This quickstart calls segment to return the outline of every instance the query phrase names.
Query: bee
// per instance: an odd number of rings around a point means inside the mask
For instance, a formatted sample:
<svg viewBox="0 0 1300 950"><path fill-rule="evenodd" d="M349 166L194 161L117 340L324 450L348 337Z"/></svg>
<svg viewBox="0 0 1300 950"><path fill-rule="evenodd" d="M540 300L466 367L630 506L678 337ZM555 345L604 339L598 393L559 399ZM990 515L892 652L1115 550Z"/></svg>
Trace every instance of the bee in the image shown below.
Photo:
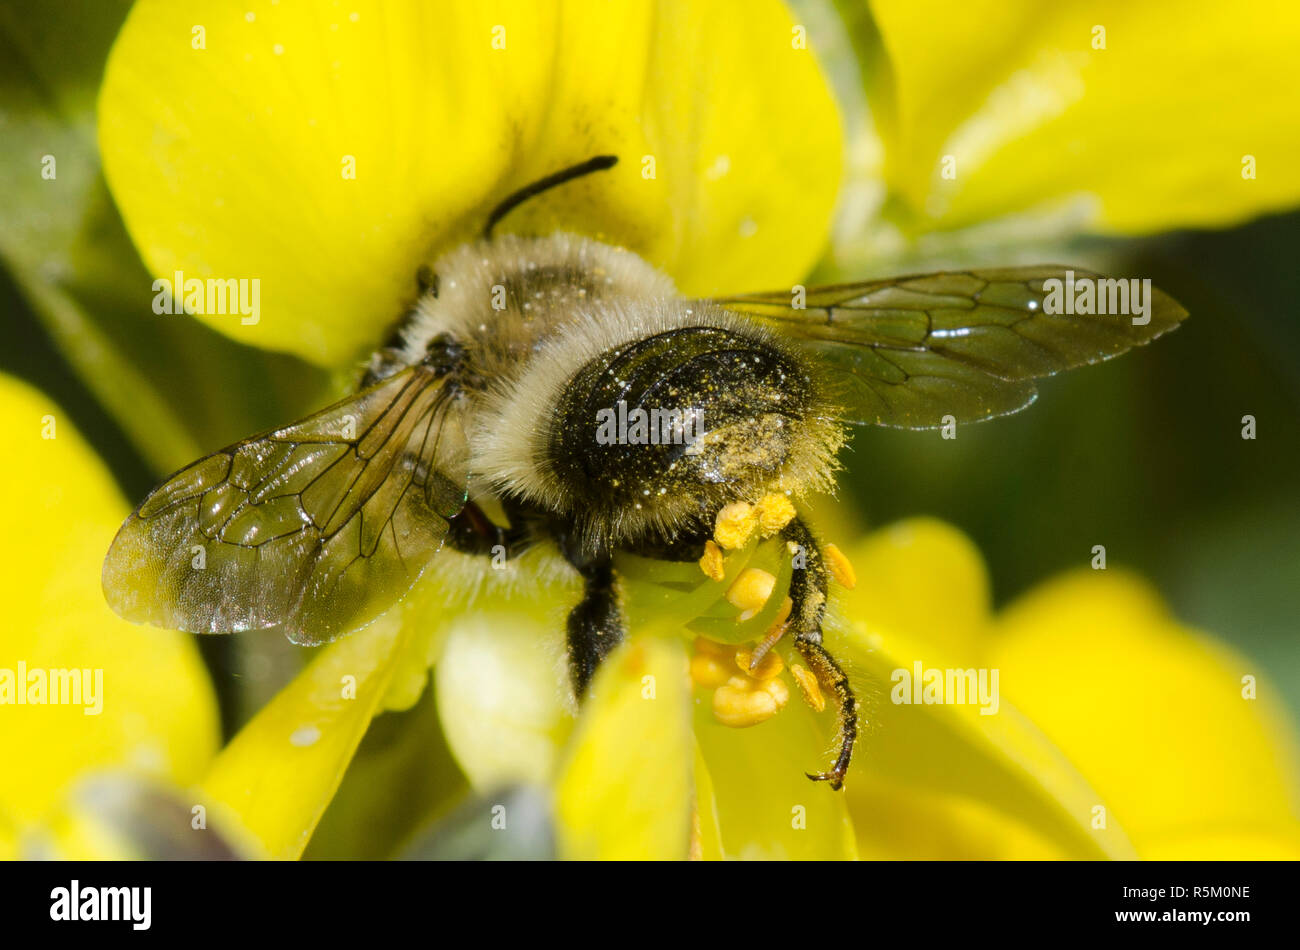
<svg viewBox="0 0 1300 950"><path fill-rule="evenodd" d="M680 561L701 559L727 506L778 495L794 499L833 487L836 458L851 425L928 428L1015 413L1035 400L1034 379L1114 356L1176 327L1186 311L1160 291L1149 292L1144 320L1050 307L1052 282L1100 279L1080 269L1037 267L935 273L807 289L706 299L680 297L669 278L631 251L572 234L494 236L494 227L524 200L615 164L614 156L600 156L547 177L507 197L488 217L481 239L445 254L424 277L422 294L394 337L371 357L356 393L296 423L237 442L178 471L149 494L122 525L105 559L102 584L111 607L127 620L202 634L278 628L297 644L320 644L357 629L402 599L443 548L487 562L545 545L581 579L582 594L566 618L567 651L574 695L580 702L603 659L627 636L616 553ZM778 533L804 560L790 575L788 616L775 635L787 637L838 706L838 750L829 769L808 776L841 787L858 737L858 702L841 665L824 645L822 629L833 566L803 517L794 512ZM690 430L691 439L645 438L644 413L671 435ZM623 422L640 411L641 426Z"/></svg>

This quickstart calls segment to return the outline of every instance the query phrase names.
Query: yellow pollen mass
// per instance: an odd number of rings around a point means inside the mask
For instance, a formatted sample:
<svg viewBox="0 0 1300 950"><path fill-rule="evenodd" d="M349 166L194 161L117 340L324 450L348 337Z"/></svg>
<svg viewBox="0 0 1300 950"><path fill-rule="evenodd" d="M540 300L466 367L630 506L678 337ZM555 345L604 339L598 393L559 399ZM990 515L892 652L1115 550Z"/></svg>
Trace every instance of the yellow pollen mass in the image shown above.
<svg viewBox="0 0 1300 950"><path fill-rule="evenodd" d="M756 508L761 536L765 538L773 535L787 526L796 514L795 506L785 494L769 493L757 503Z"/></svg>
<svg viewBox="0 0 1300 950"><path fill-rule="evenodd" d="M714 581L722 581L725 575L724 561L722 551L712 539L705 542L704 554L699 560L699 565L703 573L710 579Z"/></svg>
<svg viewBox="0 0 1300 950"><path fill-rule="evenodd" d="M853 589L856 585L856 573L850 561L835 544L827 544L823 549L830 572L835 580L846 589Z"/></svg>
<svg viewBox="0 0 1300 950"><path fill-rule="evenodd" d="M758 517L753 507L745 502L734 502L721 509L716 516L714 538L720 547L727 550L739 549L747 543L758 525Z"/></svg>

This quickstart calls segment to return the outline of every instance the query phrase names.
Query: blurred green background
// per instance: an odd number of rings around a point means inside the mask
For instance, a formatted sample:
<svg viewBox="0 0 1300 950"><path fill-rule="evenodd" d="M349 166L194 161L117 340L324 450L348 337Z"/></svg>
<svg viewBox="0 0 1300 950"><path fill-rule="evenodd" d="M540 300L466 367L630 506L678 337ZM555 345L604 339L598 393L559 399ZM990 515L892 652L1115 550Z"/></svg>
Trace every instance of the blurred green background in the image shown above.
<svg viewBox="0 0 1300 950"><path fill-rule="evenodd" d="M1131 568L1154 580L1180 618L1215 634L1247 654L1300 718L1300 658L1295 609L1300 598L1300 325L1294 317L1300 286L1300 214L1286 214L1222 232L1170 234L1142 241L1085 240L1044 249L1044 261L1068 261L1146 277L1185 304L1192 316L1179 331L1132 355L1044 382L1038 404L1022 415L961 429L953 442L934 434L865 429L855 434L842 484L871 525L921 513L938 516L969 532L987 558L998 605L1062 569L1088 564L1094 544L1105 544L1109 566ZM99 172L94 143L94 96L106 51L129 4L120 0L20 4L6 0L0 6L0 319L0 370L24 378L50 395L108 462L128 499L137 501L163 474L205 451L318 408L336 381L295 359L237 345L186 317L153 317L151 281L123 229ZM211 638L202 642L223 694L225 729L235 729L301 661L301 651L261 638ZM38 170L45 154L58 157L58 179L42 181ZM1241 439L1243 415L1257 419L1257 439ZM429 696L405 718L427 720ZM450 779L435 770L425 777L431 786ZM384 735L366 741L382 754Z"/></svg>

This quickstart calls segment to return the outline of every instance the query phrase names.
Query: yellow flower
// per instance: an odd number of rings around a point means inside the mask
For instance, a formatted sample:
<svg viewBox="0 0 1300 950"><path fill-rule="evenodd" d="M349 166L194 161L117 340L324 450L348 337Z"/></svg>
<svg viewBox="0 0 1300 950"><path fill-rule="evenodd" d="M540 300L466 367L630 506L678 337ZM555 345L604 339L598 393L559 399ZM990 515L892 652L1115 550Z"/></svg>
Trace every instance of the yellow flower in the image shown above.
<svg viewBox="0 0 1300 950"><path fill-rule="evenodd" d="M571 712L555 687L564 645L559 626L537 611L486 609L455 620L435 673L439 711L451 747L474 787L487 794L509 781L555 785L562 854L586 857L829 857L952 858L1294 856L1300 844L1294 738L1268 684L1231 651L1176 623L1146 584L1126 574L1088 571L1055 579L996 616L990 612L986 570L969 539L940 522L918 518L868 535L849 555L862 581L842 601L826 635L866 703L868 728L844 796L828 795L802 777L834 734L834 717L793 700L780 714L748 730L727 729L711 713L707 687L691 688L683 640L642 636L611 657L575 730ZM898 683L923 669L991 676L991 692L964 704L920 701Z"/></svg>
<svg viewBox="0 0 1300 950"><path fill-rule="evenodd" d="M0 406L10 425L6 463L0 470L0 485L8 502L0 540L7 558L0 582L7 617L0 631L0 756L7 765L0 774L0 857L54 855L73 858L129 856L135 846L102 812L107 803L86 783L107 774L179 790L197 781L217 749L219 734L215 698L192 636L127 624L105 605L98 578L104 550L129 508L104 467L58 407L39 392L6 376L0 376ZM183 839L191 829L187 804L179 825L160 829L166 836Z"/></svg>
<svg viewBox="0 0 1300 950"><path fill-rule="evenodd" d="M684 293L734 292L790 283L807 272L822 252L841 173L839 117L812 52L792 49L792 23L780 3L522 2L482 5L399 0L373 4L213 2L203 13L206 49L176 49L193 28L194 12L160 0L136 3L113 49L100 96L100 144L107 178L135 243L154 274L260 278L262 318L254 325L226 315L199 318L253 345L292 352L335 369L372 350L411 298L416 270L436 254L477 235L490 209L505 195L547 174L602 153L620 156L618 167L519 208L507 229L538 233L569 228L627 246L670 273Z"/></svg>
<svg viewBox="0 0 1300 950"><path fill-rule="evenodd" d="M1044 4L990 0L947 3L882 0L841 4L842 10L860 20L852 34L865 91L861 117L852 109L850 189L837 230L835 261L839 269L881 268L881 256L992 256L1006 263L1023 250L1035 261L1043 260L1043 241L1082 232L1118 235L1144 234L1182 227L1223 227L1300 202L1300 181L1289 171L1300 140L1295 95L1300 69L1292 55L1300 13L1286 0L1266 0L1235 9L1211 0L1192 0L1177 7L1113 0Z"/></svg>
<svg viewBox="0 0 1300 950"><path fill-rule="evenodd" d="M396 2L350 10L335 5L215 3L203 14L206 46L172 58L172 37L191 36L194 16L169 3L137 2L111 53L100 98L100 141L105 173L129 231L150 269L161 277L244 276L261 280L260 319L208 315L199 318L242 341L292 352L339 371L374 347L411 297L416 270L437 253L476 235L490 209L510 191L576 161L611 152L622 159L616 168L529 203L510 216L508 230L577 230L633 249L671 274L682 292L699 294L786 285L807 272L823 250L840 177L841 143L838 114L816 60L779 2L696 5L684 3L516 3L493 6ZM299 855L375 712L415 701L438 645L417 594L376 624L329 648L222 753L204 786L218 809L239 817L273 856ZM609 690L598 682L590 707L602 709ZM548 680L557 697L565 679Z"/></svg>
<svg viewBox="0 0 1300 950"><path fill-rule="evenodd" d="M721 683L706 680L691 663L691 656L721 654L732 664L731 652L681 636L692 621L722 632L737 628L738 609L724 598L728 587L754 562L769 567L778 554L752 546L731 556L725 581L712 581L694 564L663 565L628 557L619 563L629 583L626 607L634 637L605 660L577 723L556 678L563 677L563 595L547 599L542 608L525 611L489 607L454 620L434 673L439 713L448 742L474 788L485 793L510 781L554 786L559 853L568 857L600 858L763 857L806 858L853 857L855 846L844 797L809 781L804 772L821 770L836 727L834 705L819 714L795 696L781 710L750 728L728 728L717 717L712 696ZM800 660L782 645L776 647L788 668ZM751 619L760 632L772 619L760 614Z"/></svg>
<svg viewBox="0 0 1300 950"><path fill-rule="evenodd" d="M866 538L853 556L863 583L848 597L844 612L855 619L845 644L859 667L892 691L894 670L996 669L1000 705L995 715L980 715L981 706L901 705L882 695L860 780L848 788L863 856L921 858L1021 858L1104 855L1152 858L1300 857L1300 784L1294 735L1272 687L1244 658L1175 620L1146 582L1126 573L1085 569L1053 579L993 616L984 567L969 540L939 522L922 519L894 525ZM964 749L946 747L954 734L965 732ZM1034 774L1034 784L1024 787L1024 772Z"/></svg>
<svg viewBox="0 0 1300 950"><path fill-rule="evenodd" d="M213 3L203 13L204 45L177 48L194 30L194 14L162 0L140 0L113 48L100 97L100 143L106 176L132 238L154 275L259 279L262 293L256 319L210 314L198 318L240 341L301 356L340 374L378 342L412 296L417 267L475 234L498 199L536 178L597 154L618 154L620 165L520 207L507 229L542 233L565 228L629 247L666 271L686 294L788 287L821 258L841 181L841 119L814 54L780 3L554 2L477 5L394 0L381 5ZM203 781L204 798L277 857L300 856L374 715L413 704L435 659L436 696L446 737L472 785L484 793L509 780L551 787L561 855L837 857L939 853L1119 856L1192 848L1189 829L1232 850L1255 827L1294 830L1289 740L1264 700L1215 725L1270 788L1258 811L1187 764L1187 746L1169 745L1171 758L1218 795L1182 798L1178 820L1163 823L1119 765L1150 761L1139 754L1108 760L1054 706L1061 670L1046 674L1034 642L1085 607L1112 609L1117 641L1152 635L1152 668L1162 670L1183 714L1194 706L1184 690L1237 676L1222 659L1190 660L1192 638L1154 608L1132 611L1118 588L1029 602L990 622L982 567L963 539L924 523L874 536L849 556L862 580L828 639L872 702L847 796L806 781L832 739L834 716L792 697L775 717L744 731L718 725L703 690L691 687L687 638L639 630L604 663L580 715L565 700L561 617L574 592L563 589L449 615L432 580L374 624L326 649L223 751ZM1038 5L1007 4L977 31L996 40L979 64L991 74L1025 57L1024 70L951 89L971 33L881 4L878 37L890 60L866 63L866 91L879 131L854 125L848 209L879 208L845 229L842 259L882 243L865 232L880 222L906 236L1069 205L1046 157L1028 173L1006 170L1017 146L1093 123L1095 99L1145 79L1153 97L1178 91L1171 64L1151 75L1120 47L1109 65L1084 67L1052 51L1076 41L1069 25L1026 43ZM1174 148L1163 139L1125 163L1104 160L1104 136L1082 151L1089 215L1065 215L1070 225L1135 231L1188 222L1220 223L1296 200L1295 183L1199 189L1212 160L1239 174L1237 150L1275 159L1296 132L1288 126L1224 153ZM1006 697L988 717L975 705L894 705L881 685L917 661L941 670L977 662L1006 664ZM931 537L927 558L879 562L900 531ZM724 601L695 567L705 596L662 612L684 622ZM662 578L645 568L631 596L664 606ZM1114 727L1127 708L1117 702L1105 742L1128 742L1141 732ZM948 140L956 140L957 186L938 171ZM1089 697L1109 694L1105 667L1078 687ZM1184 192L1197 202L1178 218L1165 211ZM1119 187L1103 170L1122 166L1138 184ZM1257 112L1231 127L1266 135ZM1153 33L1117 7L1113 22ZM1182 192L1154 192L1149 181L1170 179ZM1157 718L1147 740L1172 743ZM1017 22L1005 39L987 24ZM1044 83L1064 105L1043 105Z"/></svg>

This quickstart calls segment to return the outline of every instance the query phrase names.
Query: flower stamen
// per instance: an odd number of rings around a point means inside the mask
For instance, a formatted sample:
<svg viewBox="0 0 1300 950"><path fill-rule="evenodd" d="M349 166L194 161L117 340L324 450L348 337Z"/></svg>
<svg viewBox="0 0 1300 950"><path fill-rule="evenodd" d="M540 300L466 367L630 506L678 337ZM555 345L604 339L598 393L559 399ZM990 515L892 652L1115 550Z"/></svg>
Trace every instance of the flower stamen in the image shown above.
<svg viewBox="0 0 1300 950"><path fill-rule="evenodd" d="M780 674L784 671L784 663L778 654L769 654L751 673L752 655L750 651L702 638L696 638L690 669L692 679L698 686L714 689L711 706L716 721L731 728L743 728L759 724L775 716L789 703L790 689Z"/></svg>
<svg viewBox="0 0 1300 950"><path fill-rule="evenodd" d="M789 691L784 681L778 677L762 681L757 681L747 676L735 676L714 692L712 707L715 719L722 724L734 728L742 728L756 725L773 717L788 703Z"/></svg>
<svg viewBox="0 0 1300 950"><path fill-rule="evenodd" d="M751 651L740 649L735 653L735 662L742 672L757 680L764 681L778 676L784 670L784 663L779 654L771 653L754 661Z"/></svg>
<svg viewBox="0 0 1300 950"><path fill-rule="evenodd" d="M717 689L733 677L732 665L734 653L731 647L700 637L695 640L695 651L691 658L690 673L692 680L701 687Z"/></svg>

